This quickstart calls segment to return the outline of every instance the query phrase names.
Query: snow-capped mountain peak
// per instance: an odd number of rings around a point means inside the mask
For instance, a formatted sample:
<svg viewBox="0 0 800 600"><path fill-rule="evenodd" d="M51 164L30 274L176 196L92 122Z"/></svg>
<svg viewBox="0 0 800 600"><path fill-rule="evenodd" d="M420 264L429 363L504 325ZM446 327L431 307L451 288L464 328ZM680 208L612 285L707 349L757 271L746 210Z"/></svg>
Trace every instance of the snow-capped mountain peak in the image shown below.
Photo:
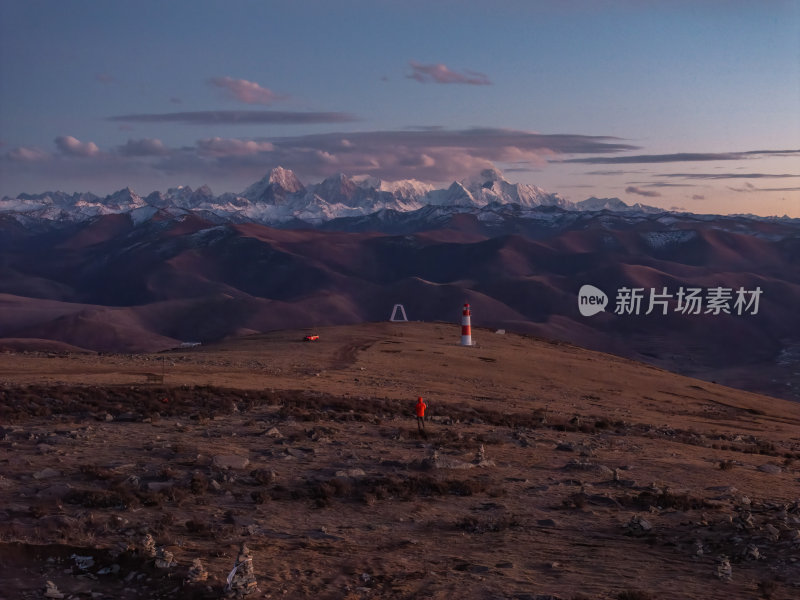
<svg viewBox="0 0 800 600"><path fill-rule="evenodd" d="M296 176L291 170L285 169L279 166L274 168L263 178L246 189L240 196L255 202L264 202L270 204L278 204L283 203L288 195L305 192L305 188Z"/></svg>
<svg viewBox="0 0 800 600"><path fill-rule="evenodd" d="M173 187L164 192L153 192L144 199L127 187L103 198L88 194L66 194L62 192L49 192L37 195L22 194L16 198L3 198L0 202L0 212L53 221L61 220L78 221L106 214L130 213L137 223L161 211L174 215L196 212L217 222L253 222L277 226L300 221L313 225L343 217L364 217L377 214L404 214L431 208L433 213L471 213L483 218L491 218L490 212L505 207L528 213L544 206L570 211L654 212L660 209L639 205L629 206L617 198L591 198L575 204L533 185L508 182L498 168L485 169L475 176L454 182L446 188L438 189L431 185L416 180L384 181L369 175L353 176L337 173L316 184L305 187L291 170L276 166L260 180L250 186L241 194L226 193L215 197L209 187L204 185L194 190L187 186Z"/></svg>

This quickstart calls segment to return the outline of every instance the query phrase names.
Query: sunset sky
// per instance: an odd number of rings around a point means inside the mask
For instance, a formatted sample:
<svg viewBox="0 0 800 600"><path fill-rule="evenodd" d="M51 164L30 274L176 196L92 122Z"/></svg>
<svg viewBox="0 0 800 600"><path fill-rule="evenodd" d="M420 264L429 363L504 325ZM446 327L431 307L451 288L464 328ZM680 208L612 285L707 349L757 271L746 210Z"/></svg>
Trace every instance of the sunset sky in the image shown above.
<svg viewBox="0 0 800 600"><path fill-rule="evenodd" d="M107 193L129 186L142 195L173 186L210 184L215 193L239 192L277 165L293 169L307 184L337 172L447 184L495 164L511 182L532 183L575 201L595 196L705 213L748 213L800 217L800 0L772 1L717 0L476 1L163 1L1 0L0 5L0 196L56 190Z"/></svg>

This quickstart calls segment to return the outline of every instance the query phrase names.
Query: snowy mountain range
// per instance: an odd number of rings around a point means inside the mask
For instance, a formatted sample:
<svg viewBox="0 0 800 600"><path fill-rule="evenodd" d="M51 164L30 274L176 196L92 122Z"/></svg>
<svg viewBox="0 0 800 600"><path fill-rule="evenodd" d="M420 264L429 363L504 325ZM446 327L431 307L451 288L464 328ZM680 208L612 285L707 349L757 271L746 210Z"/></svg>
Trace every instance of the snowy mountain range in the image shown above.
<svg viewBox="0 0 800 600"><path fill-rule="evenodd" d="M452 184L443 190L415 180L389 182L366 176L350 177L340 173L313 185L305 186L291 170L276 167L262 179L250 186L240 194L230 193L215 196L207 185L193 190L186 185L141 197L128 187L102 198L90 193L47 192L40 194L22 194L15 198L4 197L0 202L0 212L12 215L21 222L38 220L79 222L102 215L128 213L135 222L144 222L160 212L175 216L192 212L215 222L251 222L273 226L318 226L335 219L361 217L379 214L412 213L428 207L436 207L449 214L467 213L479 214L502 207L525 211L547 206L567 211L600 211L658 213L663 210L638 204L628 205L617 198L592 198L575 203L533 185L509 183L497 169L486 169L476 176Z"/></svg>

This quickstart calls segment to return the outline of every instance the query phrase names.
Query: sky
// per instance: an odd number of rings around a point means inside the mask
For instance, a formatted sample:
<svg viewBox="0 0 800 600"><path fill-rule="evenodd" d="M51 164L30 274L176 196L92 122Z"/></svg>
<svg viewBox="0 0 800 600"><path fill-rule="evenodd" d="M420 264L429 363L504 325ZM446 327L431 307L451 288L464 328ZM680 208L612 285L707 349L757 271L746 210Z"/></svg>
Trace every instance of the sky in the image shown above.
<svg viewBox="0 0 800 600"><path fill-rule="evenodd" d="M533 184L577 202L593 195L700 213L800 216L800 0L654 0L452 1L382 0L300 1L0 0L0 194L89 191L102 195L129 186L142 195L180 185L210 185L215 193L240 192L278 165L294 170L307 185L339 172L391 180L412 179L443 185L472 176L491 165L502 170L509 181Z"/></svg>

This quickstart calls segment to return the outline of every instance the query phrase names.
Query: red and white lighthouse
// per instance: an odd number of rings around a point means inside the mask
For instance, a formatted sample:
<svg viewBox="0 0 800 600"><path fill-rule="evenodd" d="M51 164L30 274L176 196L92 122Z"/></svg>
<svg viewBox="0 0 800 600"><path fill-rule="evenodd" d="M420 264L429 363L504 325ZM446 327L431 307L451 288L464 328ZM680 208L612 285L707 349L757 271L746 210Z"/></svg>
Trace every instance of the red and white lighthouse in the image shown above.
<svg viewBox="0 0 800 600"><path fill-rule="evenodd" d="M462 325L461 346L473 346L471 335L471 323L470 316L471 318L470 305L468 304L464 304L462 315Z"/></svg>

